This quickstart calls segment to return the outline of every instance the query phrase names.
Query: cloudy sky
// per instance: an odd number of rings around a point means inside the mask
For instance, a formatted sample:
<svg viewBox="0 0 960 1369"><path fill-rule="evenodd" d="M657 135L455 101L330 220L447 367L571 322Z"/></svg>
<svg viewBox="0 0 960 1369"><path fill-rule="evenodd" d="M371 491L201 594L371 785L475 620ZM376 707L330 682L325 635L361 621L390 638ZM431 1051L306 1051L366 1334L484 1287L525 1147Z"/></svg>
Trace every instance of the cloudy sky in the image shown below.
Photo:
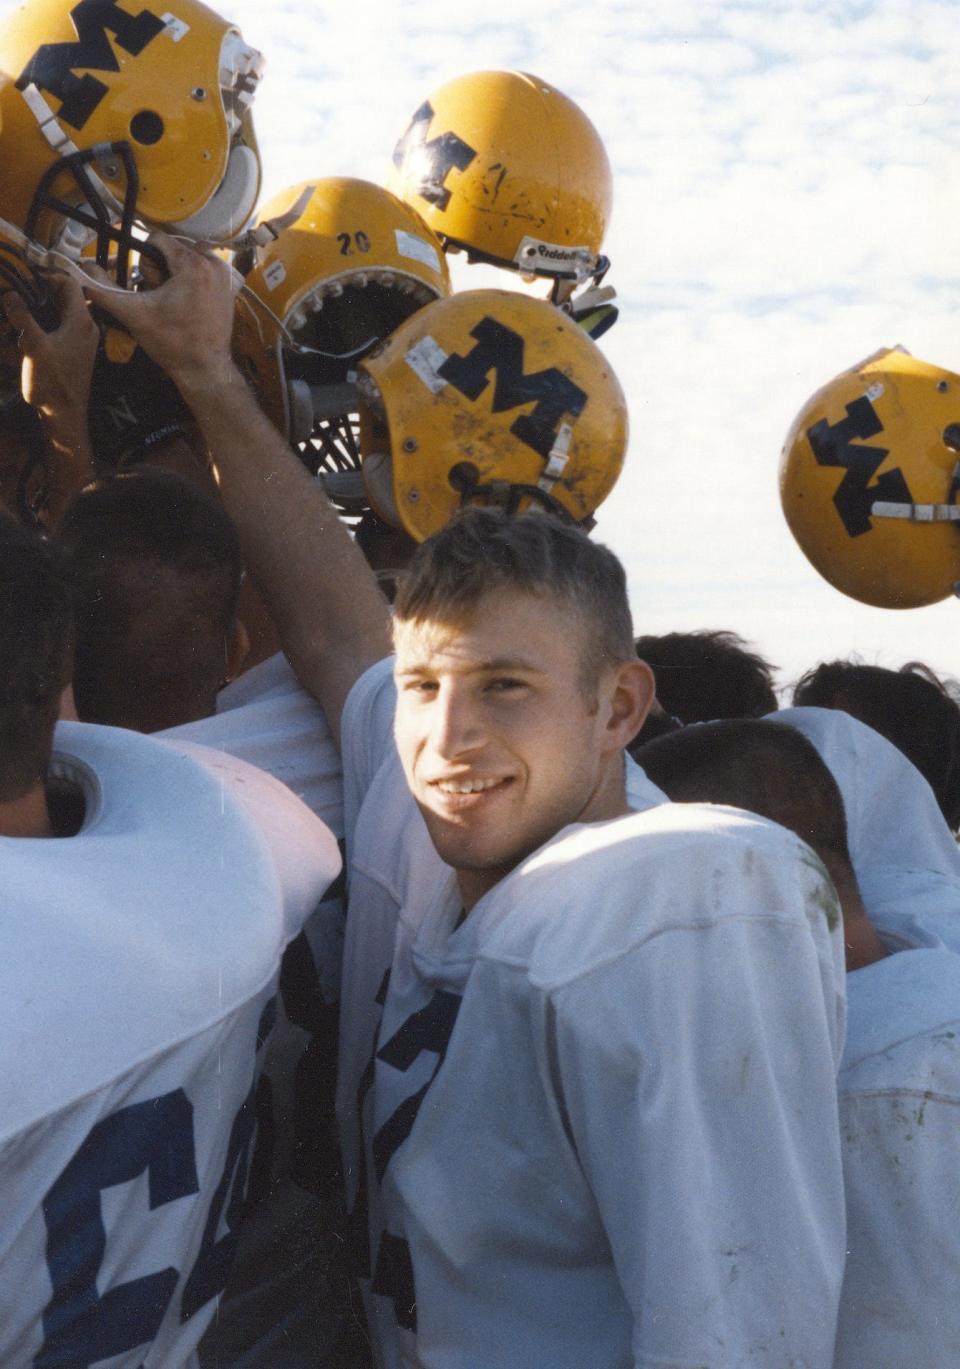
<svg viewBox="0 0 960 1369"><path fill-rule="evenodd" d="M956 5L949 0L687 0L489 0L468 5L431 0L213 0L268 58L256 108L267 195L307 177L344 174L384 180L392 147L416 107L442 82L467 70L505 66L534 72L571 95L587 110L607 144L614 172L614 218L606 245L623 312L604 341L629 399L632 436L625 474L600 515L599 533L627 563L638 631L728 626L748 637L791 678L818 659L855 650L886 665L920 657L942 671L960 673L960 602L900 613L862 607L822 582L794 545L780 514L776 475L783 438L797 410L820 384L880 347L902 343L916 355L960 372L960 333L952 316L957 293L960 150ZM458 285L491 283L477 268L461 268Z"/></svg>

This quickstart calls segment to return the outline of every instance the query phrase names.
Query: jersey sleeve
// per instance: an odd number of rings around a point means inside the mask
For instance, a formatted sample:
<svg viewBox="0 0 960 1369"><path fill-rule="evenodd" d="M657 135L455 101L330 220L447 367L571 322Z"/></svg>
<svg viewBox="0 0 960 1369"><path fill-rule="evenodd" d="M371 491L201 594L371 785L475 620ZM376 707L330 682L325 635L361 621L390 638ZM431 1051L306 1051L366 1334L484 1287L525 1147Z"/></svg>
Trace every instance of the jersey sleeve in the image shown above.
<svg viewBox="0 0 960 1369"><path fill-rule="evenodd" d="M372 666L356 681L347 698L341 721L341 748L344 784L344 815L345 835L348 848L352 847L353 833L360 807L375 775L394 750L393 725L396 702L396 690L393 677L393 657L388 657Z"/></svg>
<svg viewBox="0 0 960 1369"><path fill-rule="evenodd" d="M685 1369L706 1365L768 1366L775 1363L814 1369L831 1363L844 1253L845 1224L836 1096L836 1042L827 1019L816 948L802 925L759 915L700 922L694 908L688 927L676 927L563 988L554 996L556 1067L571 1138L601 1212L621 1285L632 1311L634 1363L644 1369Z"/></svg>
<svg viewBox="0 0 960 1369"><path fill-rule="evenodd" d="M224 798L238 805L245 813L251 827L262 842L281 891L286 936L289 941L299 934L306 921L340 872L343 861L336 839L326 824L283 784L272 776L235 757L181 740L169 739L161 744L201 763L223 786Z"/></svg>

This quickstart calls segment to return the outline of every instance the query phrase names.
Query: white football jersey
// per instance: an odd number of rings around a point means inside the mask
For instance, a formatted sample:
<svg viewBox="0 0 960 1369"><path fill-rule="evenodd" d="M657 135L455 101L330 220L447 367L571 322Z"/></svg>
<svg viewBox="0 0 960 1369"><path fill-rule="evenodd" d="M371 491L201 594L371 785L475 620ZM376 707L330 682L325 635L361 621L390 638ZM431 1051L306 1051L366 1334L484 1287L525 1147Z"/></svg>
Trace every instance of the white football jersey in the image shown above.
<svg viewBox="0 0 960 1369"><path fill-rule="evenodd" d="M459 906L436 887L415 924L401 920L363 1098L366 1142L360 1195L369 1199L375 1336L388 1369L514 1369L521 1364L563 1369L720 1365L822 1369L831 1362L844 1256L845 1230L836 1083L843 1034L844 978L837 898L819 862L791 833L728 809L664 805L614 822L568 827L487 894L458 927Z"/></svg>
<svg viewBox="0 0 960 1369"><path fill-rule="evenodd" d="M83 790L86 817L77 835L51 840L0 839L5 905L5 955L0 962L0 1011L4 1048L0 1061L0 1162L5 1219L0 1227L0 1363L13 1369L79 1365L111 1369L177 1369L188 1362L213 1312L233 1255L253 1136L255 1085L275 1013L277 973L284 947L295 937L340 866L336 841L319 820L275 780L234 759L109 728L63 723L57 728L52 775Z"/></svg>
<svg viewBox="0 0 960 1369"><path fill-rule="evenodd" d="M332 1090L345 913L342 882L338 881L324 898L284 957L277 1022L267 1053L258 1102L260 1136L254 1172L259 1181L240 1239L234 1271L214 1327L201 1349L201 1363L238 1369L274 1369L313 1365L336 1336L342 1314L327 1280L338 1198L329 1191L336 1164ZM215 715L156 734L165 738L192 740L251 762L282 781L323 820L339 840L344 835L341 760L320 707L301 686L285 656L278 654L243 674L219 693Z"/></svg>
<svg viewBox="0 0 960 1369"><path fill-rule="evenodd" d="M833 775L843 797L851 859L865 905L872 918L875 905L898 898L907 910L912 903L914 887L930 874L960 879L960 848L949 829L929 784L903 753L875 730L839 710L800 706L768 715L768 721L786 723L802 733L816 748Z"/></svg>
<svg viewBox="0 0 960 1369"><path fill-rule="evenodd" d="M835 1369L939 1369L960 1364L960 1240L956 1201L960 1188L960 957L950 951L924 947L904 950L848 975L848 1030L839 1082L848 1229L848 1253L839 1320Z"/></svg>

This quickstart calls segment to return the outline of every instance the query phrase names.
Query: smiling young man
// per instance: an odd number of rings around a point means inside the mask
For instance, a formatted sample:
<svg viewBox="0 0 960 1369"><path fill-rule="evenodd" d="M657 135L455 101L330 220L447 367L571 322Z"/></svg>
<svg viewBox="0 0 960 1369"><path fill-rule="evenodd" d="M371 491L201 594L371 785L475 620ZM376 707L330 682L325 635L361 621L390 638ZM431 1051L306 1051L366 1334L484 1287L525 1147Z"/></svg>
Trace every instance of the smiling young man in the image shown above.
<svg viewBox="0 0 960 1369"><path fill-rule="evenodd" d="M395 659L372 668L355 685L343 714L342 739L352 853L339 1105L356 1239L380 1364L447 1366L770 1364L771 1345L805 1367L829 1361L842 1268L843 1224L834 1074L839 1051L838 946L814 900L832 900L824 873L770 830L672 810L623 750L652 698L650 672L635 656L622 567L609 551L547 516L469 509L418 550L395 604Z"/></svg>

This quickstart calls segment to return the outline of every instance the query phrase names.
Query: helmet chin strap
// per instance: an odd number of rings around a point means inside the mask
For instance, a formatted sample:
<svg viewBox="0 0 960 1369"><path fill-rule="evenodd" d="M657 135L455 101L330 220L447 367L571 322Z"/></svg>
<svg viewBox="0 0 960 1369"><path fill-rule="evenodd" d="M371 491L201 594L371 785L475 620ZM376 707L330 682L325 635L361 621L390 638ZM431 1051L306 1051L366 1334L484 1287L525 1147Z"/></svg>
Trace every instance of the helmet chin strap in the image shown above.
<svg viewBox="0 0 960 1369"><path fill-rule="evenodd" d="M519 512L521 501L525 499L569 525L576 526L588 532L596 525L592 517L578 522L564 505L540 485L533 485L497 480L481 483L478 478L478 473L471 463L465 462L454 466L448 474L449 483L460 493L460 507L476 502L499 506L510 516Z"/></svg>

